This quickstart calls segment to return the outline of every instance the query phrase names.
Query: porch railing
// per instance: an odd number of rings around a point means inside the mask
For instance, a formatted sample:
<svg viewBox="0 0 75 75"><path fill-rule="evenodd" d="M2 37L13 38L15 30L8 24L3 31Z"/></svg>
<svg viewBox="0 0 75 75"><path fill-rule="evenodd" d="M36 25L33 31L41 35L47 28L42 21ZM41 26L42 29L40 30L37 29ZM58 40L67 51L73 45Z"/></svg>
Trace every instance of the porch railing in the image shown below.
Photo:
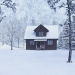
<svg viewBox="0 0 75 75"><path fill-rule="evenodd" d="M40 45L41 50L42 49L45 49L45 45Z"/></svg>

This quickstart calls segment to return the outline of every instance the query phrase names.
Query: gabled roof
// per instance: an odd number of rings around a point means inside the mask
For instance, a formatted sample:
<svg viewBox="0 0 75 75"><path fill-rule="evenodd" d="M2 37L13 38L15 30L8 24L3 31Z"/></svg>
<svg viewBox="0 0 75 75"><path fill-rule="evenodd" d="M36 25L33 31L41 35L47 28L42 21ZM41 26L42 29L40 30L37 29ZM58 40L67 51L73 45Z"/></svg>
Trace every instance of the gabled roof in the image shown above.
<svg viewBox="0 0 75 75"><path fill-rule="evenodd" d="M27 26L25 33L24 39L58 39L58 25L45 25L43 26L49 30L49 32L47 32L47 35L43 37L36 37L36 33L33 31L39 26Z"/></svg>
<svg viewBox="0 0 75 75"><path fill-rule="evenodd" d="M50 31L42 25L41 24L34 30L35 32L40 28L42 28L46 30L46 32Z"/></svg>

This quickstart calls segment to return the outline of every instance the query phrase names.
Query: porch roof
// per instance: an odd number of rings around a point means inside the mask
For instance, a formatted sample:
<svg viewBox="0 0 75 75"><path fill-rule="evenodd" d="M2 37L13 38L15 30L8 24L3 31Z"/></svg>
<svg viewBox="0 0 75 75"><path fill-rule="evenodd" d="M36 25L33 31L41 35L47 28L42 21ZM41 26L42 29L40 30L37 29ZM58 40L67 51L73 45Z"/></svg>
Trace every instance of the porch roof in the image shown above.
<svg viewBox="0 0 75 75"><path fill-rule="evenodd" d="M37 40L33 40L36 41L47 41L47 39L35 39Z"/></svg>

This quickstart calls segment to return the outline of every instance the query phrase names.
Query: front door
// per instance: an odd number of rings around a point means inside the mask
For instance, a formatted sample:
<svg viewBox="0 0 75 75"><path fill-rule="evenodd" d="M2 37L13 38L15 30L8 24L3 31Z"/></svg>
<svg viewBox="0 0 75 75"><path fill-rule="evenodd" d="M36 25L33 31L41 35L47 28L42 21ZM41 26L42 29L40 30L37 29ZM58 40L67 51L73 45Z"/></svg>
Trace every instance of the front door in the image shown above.
<svg viewBox="0 0 75 75"><path fill-rule="evenodd" d="M44 41L41 41L41 45L44 45Z"/></svg>
<svg viewBox="0 0 75 75"><path fill-rule="evenodd" d="M43 41L37 41L36 47L36 51L37 49L41 50L39 49L45 49L45 42Z"/></svg>

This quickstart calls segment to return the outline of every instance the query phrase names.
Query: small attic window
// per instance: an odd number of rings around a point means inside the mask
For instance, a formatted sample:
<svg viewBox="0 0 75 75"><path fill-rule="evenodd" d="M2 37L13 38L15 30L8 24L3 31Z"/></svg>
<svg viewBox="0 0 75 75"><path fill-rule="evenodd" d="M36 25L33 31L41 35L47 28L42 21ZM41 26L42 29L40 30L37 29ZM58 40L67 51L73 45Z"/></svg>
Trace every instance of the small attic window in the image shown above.
<svg viewBox="0 0 75 75"><path fill-rule="evenodd" d="M39 36L43 36L44 34L44 32L39 32Z"/></svg>

